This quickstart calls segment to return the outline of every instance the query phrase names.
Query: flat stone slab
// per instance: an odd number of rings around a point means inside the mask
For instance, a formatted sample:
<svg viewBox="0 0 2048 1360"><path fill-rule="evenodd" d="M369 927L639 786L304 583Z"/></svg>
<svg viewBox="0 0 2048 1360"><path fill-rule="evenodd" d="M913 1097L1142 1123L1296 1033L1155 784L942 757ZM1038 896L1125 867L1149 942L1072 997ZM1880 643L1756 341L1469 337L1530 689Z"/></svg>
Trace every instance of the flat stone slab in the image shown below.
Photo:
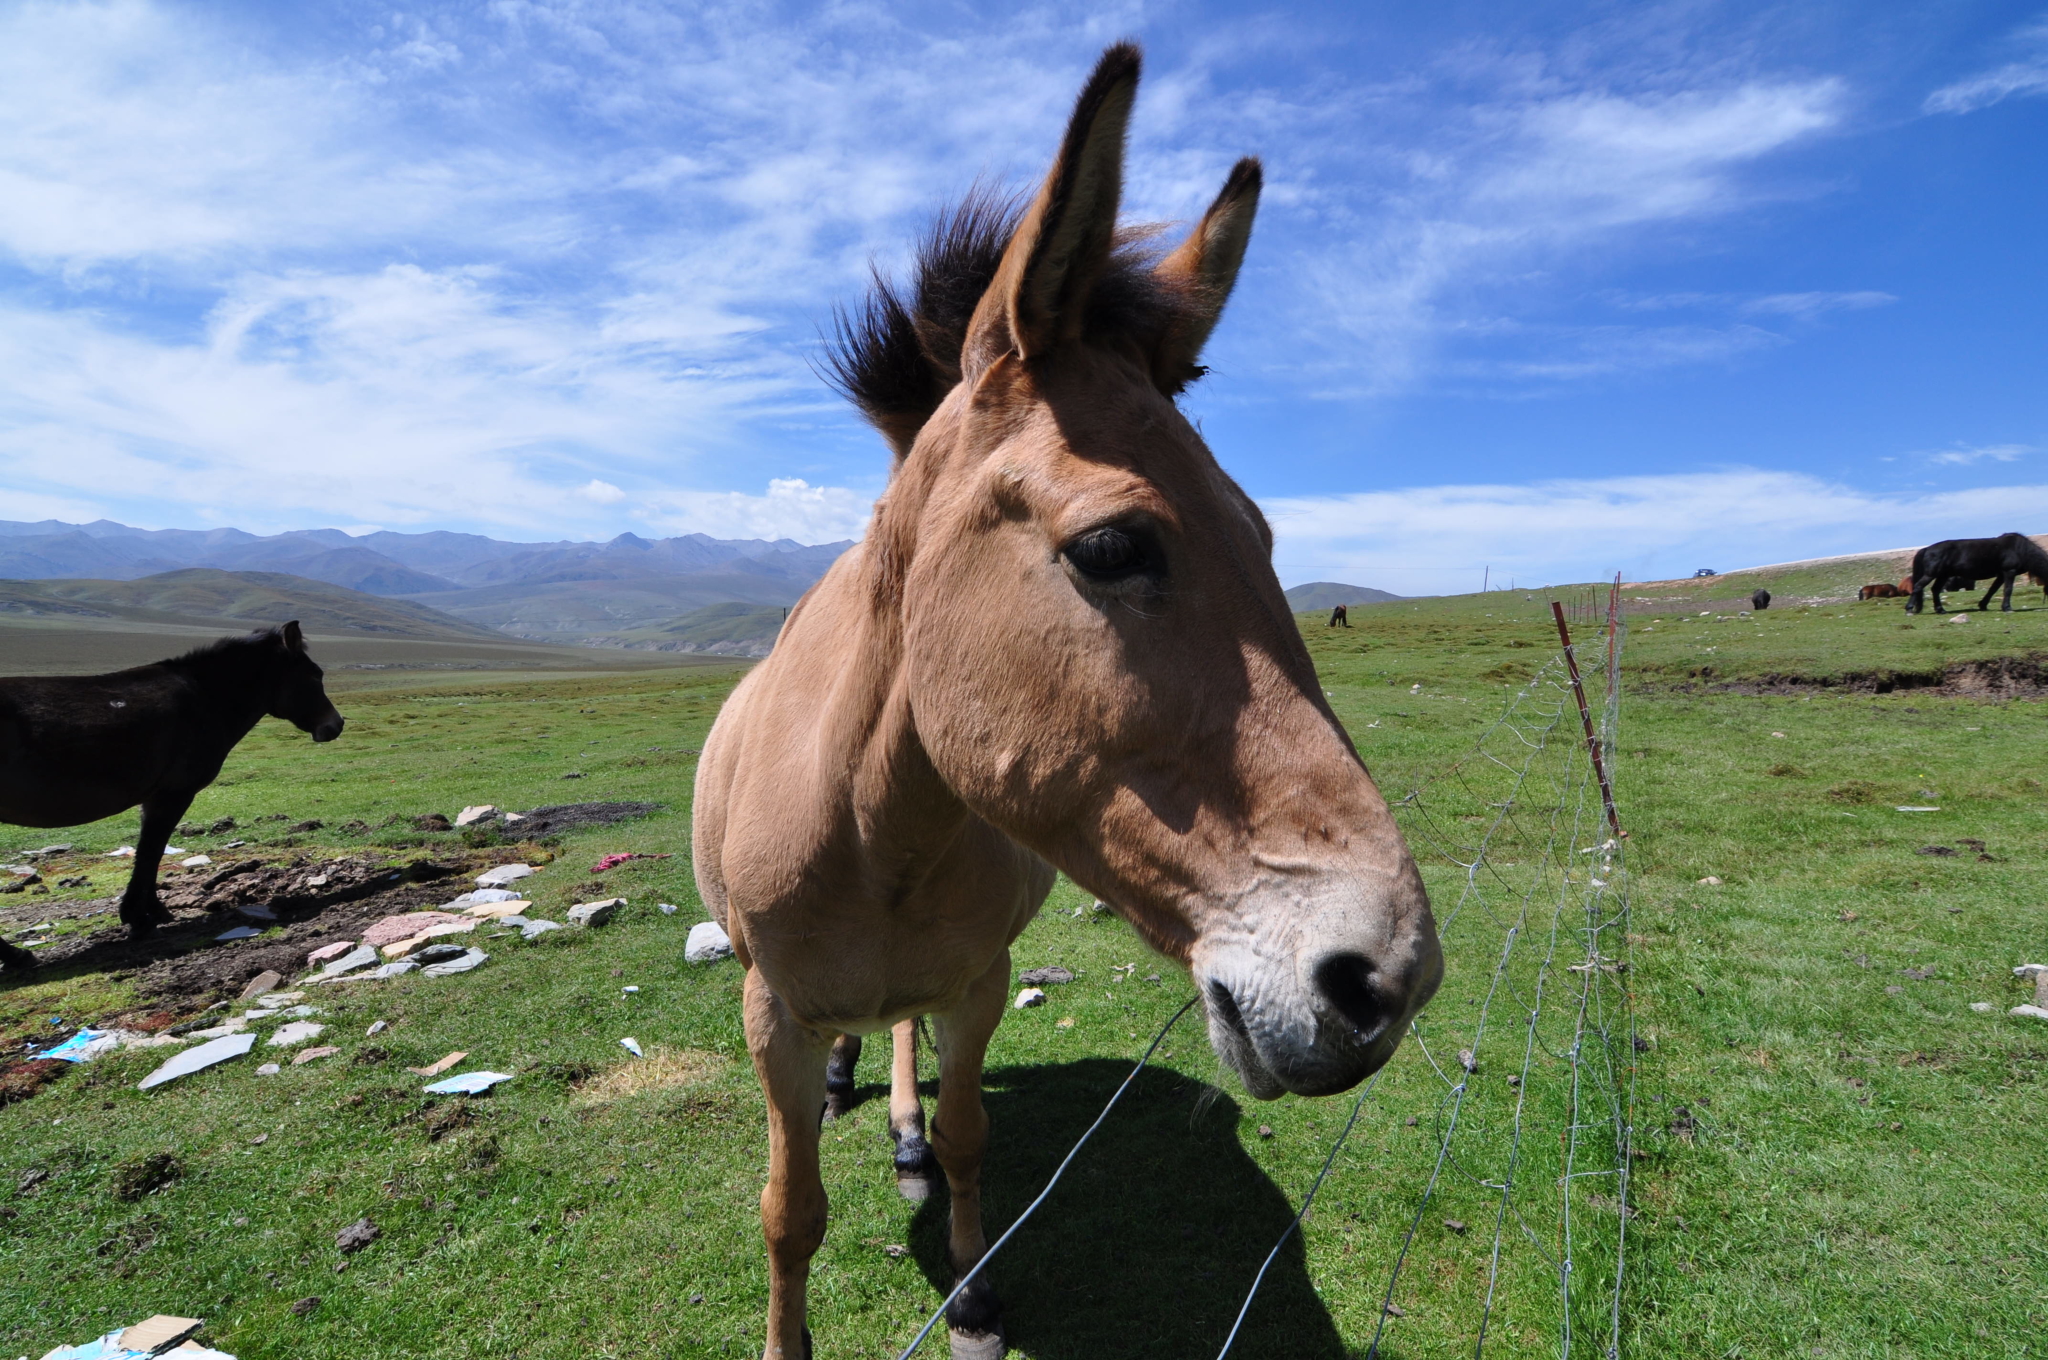
<svg viewBox="0 0 2048 1360"><path fill-rule="evenodd" d="M479 888L502 888L511 883L532 875L536 872L533 867L523 864L510 864L499 866L477 876L474 881Z"/></svg>
<svg viewBox="0 0 2048 1360"><path fill-rule="evenodd" d="M618 908L626 902L625 898L611 898L572 906L566 914L572 924L588 927L597 927L605 925L616 915Z"/></svg>
<svg viewBox="0 0 2048 1360"><path fill-rule="evenodd" d="M255 1034L241 1033L218 1038L196 1048L188 1049L174 1056L138 1083L138 1089L146 1090L211 1066L247 1054L255 1042Z"/></svg>

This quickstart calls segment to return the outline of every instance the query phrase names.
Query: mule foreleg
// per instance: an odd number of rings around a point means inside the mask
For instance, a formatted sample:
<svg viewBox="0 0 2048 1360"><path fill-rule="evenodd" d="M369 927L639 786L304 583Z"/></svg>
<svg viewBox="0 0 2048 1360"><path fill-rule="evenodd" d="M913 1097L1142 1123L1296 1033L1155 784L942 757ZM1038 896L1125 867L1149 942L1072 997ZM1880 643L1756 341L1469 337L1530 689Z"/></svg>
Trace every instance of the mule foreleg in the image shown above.
<svg viewBox="0 0 2048 1360"><path fill-rule="evenodd" d="M1992 585L1979 602L1977 608L1980 613L1988 610L1990 600L1997 595L2002 585L2007 587L2008 595L2006 607L2009 611L2009 587L2004 578L1995 576Z"/></svg>
<svg viewBox="0 0 2048 1360"><path fill-rule="evenodd" d="M148 936L156 926L172 921L171 913L162 906L157 889L157 877L165 850L179 820L189 808L195 795L186 792L153 795L142 803L142 820L136 843L134 865L120 904L119 919L128 926L133 938Z"/></svg>
<svg viewBox="0 0 2048 1360"><path fill-rule="evenodd" d="M989 1123L982 1100L981 1081L986 1048L1006 1009L1011 960L1005 950L953 1011L933 1017L940 1062L940 1089L930 1137L939 1163L946 1175L951 1196L949 1255L956 1282L980 1261L986 1250L980 1203L980 1181ZM954 1360L994 1360L1004 1354L998 1299L985 1272L957 1296L946 1312Z"/></svg>
<svg viewBox="0 0 2048 1360"><path fill-rule="evenodd" d="M853 1106L856 1087L856 1068L863 1048L861 1036L854 1034L842 1034L832 1047L826 1069L825 1086L826 1092L825 1119L836 1120L848 1114Z"/></svg>
<svg viewBox="0 0 2048 1360"><path fill-rule="evenodd" d="M812 1352L806 1322L807 1279L811 1259L825 1237L828 1204L819 1169L819 1131L825 1100L825 1070L831 1039L798 1023L760 977L757 969L746 974L744 1012L747 1041L768 1105L770 1176L761 1196L761 1217L770 1263L770 1297L764 1360L808 1360Z"/></svg>
<svg viewBox="0 0 2048 1360"><path fill-rule="evenodd" d="M929 1197L938 1168L926 1135L924 1113L918 1090L918 1021L914 1018L899 1022L892 1030L892 1060L889 1119L899 1193L907 1200L922 1201Z"/></svg>

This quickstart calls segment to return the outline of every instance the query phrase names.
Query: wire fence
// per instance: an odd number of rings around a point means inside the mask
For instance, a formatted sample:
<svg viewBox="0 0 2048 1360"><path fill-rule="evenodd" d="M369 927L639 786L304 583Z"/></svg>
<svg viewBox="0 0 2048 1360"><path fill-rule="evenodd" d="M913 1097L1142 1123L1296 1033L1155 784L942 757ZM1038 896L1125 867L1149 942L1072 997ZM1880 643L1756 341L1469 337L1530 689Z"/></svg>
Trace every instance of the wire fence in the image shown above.
<svg viewBox="0 0 2048 1360"><path fill-rule="evenodd" d="M1369 1082L1304 1202L1298 1226L1326 1184L1342 1197L1346 1179L1384 1174L1369 1156L1329 1169L1354 1129L1380 1123L1380 1143L1420 1092L1434 1091L1427 1173L1402 1219L1380 1224L1381 1249L1364 1253L1380 1281L1367 1355L1378 1357L1396 1329L1414 1326L1432 1354L1442 1340L1478 1356L1505 1337L1508 1354L1620 1355L1637 1051L1630 994L1626 842L1610 822L1599 769L1610 763L1619 722L1619 658L1625 630L1617 591L1558 610L1601 626L1596 643L1556 653L1458 759L1415 782L1393 806L1432 890L1447 967L1447 984L1411 1029L1414 1060ZM1484 1233L1483 1269L1468 1272L1434 1255L1425 1273L1412 1268L1426 1226L1430 1235ZM1570 661L1575 659L1598 710L1588 745L1581 722ZM1454 1216L1469 1204L1486 1212L1470 1224Z"/></svg>
<svg viewBox="0 0 2048 1360"><path fill-rule="evenodd" d="M1345 1155L1356 1131L1384 1150L1402 1121L1427 1125L1426 1168L1411 1197L1367 1224L1364 1248L1347 1268L1375 1280L1367 1356L1380 1357L1383 1345L1495 1353L1620 1356L1638 1049L1631 1000L1626 835L1615 826L1600 768L1610 767L1619 723L1619 659L1626 626L1617 588L1576 610L1582 621L1600 625L1597 643L1569 645L1552 656L1457 759L1414 782L1392 805L1431 891L1447 966L1444 988L1412 1026L1408 1047L1364 1085L1295 1215L1251 1280L1217 1360L1227 1358L1254 1310L1269 1270L1325 1192L1384 1205L1388 1168L1377 1151ZM1447 1231L1484 1245L1477 1270L1436 1255L1416 1270L1418 1243ZM1580 699L1598 706L1582 725Z"/></svg>

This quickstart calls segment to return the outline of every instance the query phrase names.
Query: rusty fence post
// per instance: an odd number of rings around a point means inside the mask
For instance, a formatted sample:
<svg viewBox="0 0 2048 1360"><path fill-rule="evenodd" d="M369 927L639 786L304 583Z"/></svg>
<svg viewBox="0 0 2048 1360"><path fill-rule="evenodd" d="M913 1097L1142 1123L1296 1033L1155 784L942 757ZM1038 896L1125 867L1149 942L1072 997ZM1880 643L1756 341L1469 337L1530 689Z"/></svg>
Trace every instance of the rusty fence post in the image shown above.
<svg viewBox="0 0 2048 1360"><path fill-rule="evenodd" d="M1591 760L1601 789L1606 817L1614 836L1618 839L1622 834L1605 766L1602 749L1593 725L1562 604L1553 600L1552 611L1568 666L1571 683L1580 713Z"/></svg>

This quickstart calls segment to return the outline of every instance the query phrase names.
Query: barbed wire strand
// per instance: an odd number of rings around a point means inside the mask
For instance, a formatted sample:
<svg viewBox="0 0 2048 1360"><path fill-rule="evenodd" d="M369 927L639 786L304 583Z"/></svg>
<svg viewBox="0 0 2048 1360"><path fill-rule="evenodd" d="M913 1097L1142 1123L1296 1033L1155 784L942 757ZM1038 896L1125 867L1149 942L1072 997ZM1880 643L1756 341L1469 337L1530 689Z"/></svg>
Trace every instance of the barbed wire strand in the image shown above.
<svg viewBox="0 0 2048 1360"><path fill-rule="evenodd" d="M958 1280L953 1288L906 1348L899 1353L898 1360L908 1360L932 1331L956 1297L976 1278L1046 1200L1074 1159L1115 1107L1171 1030L1196 1003L1200 997L1190 997L1161 1028L1151 1043L1092 1123L1082 1134L1054 1171L1043 1189L1010 1226L982 1255L972 1268Z"/></svg>

